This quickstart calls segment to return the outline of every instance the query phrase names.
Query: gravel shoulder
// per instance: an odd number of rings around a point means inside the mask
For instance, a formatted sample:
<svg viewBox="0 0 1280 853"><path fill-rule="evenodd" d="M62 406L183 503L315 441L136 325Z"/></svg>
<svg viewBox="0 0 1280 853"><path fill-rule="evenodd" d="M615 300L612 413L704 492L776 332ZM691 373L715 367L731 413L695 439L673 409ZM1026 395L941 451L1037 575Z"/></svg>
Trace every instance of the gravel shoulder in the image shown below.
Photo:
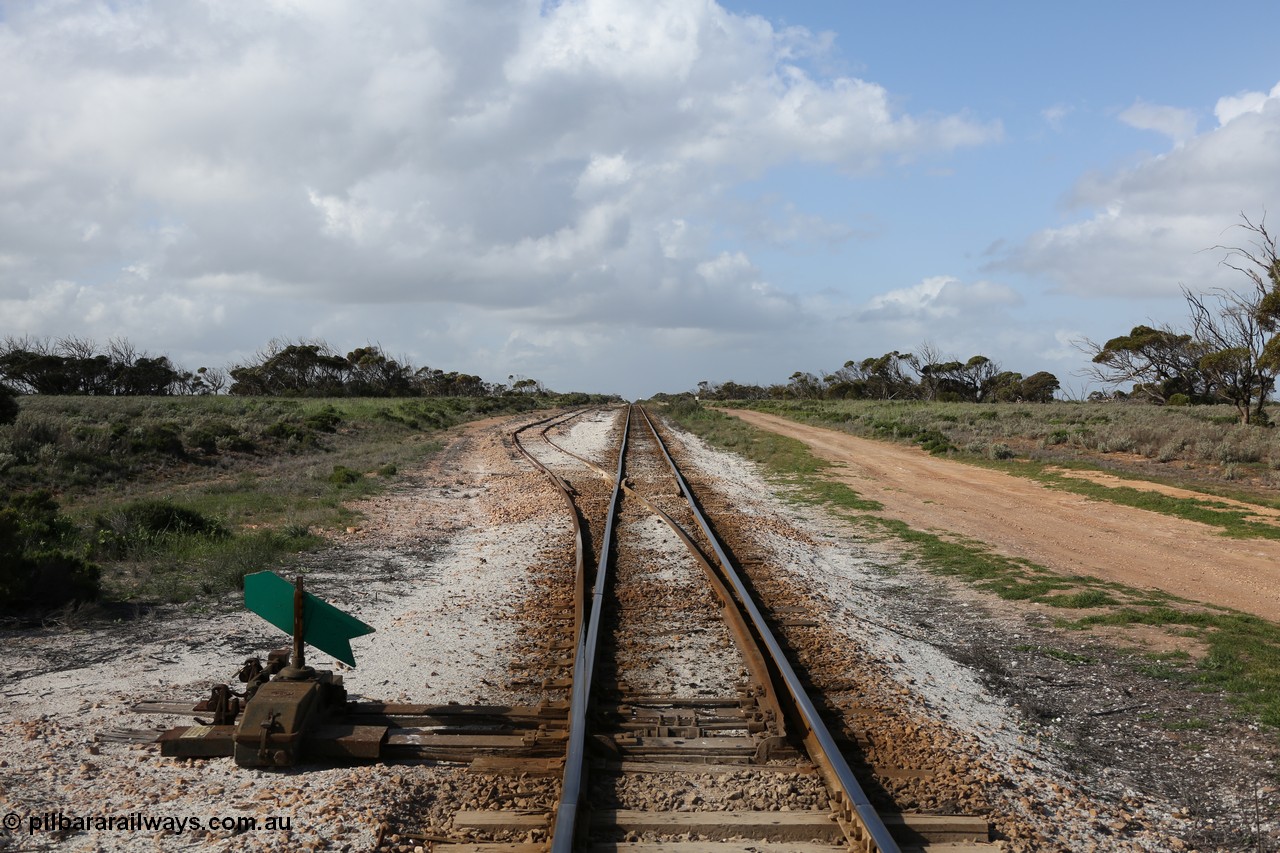
<svg viewBox="0 0 1280 853"><path fill-rule="evenodd" d="M0 829L0 850L264 850L373 850L389 816L411 813L414 826L446 826L453 807L508 795L506 783L453 767L421 765L270 769L239 769L230 758L196 761L161 758L153 746L94 742L99 731L191 725L191 718L136 715L129 708L142 698L199 702L215 683L232 683L242 660L288 644L288 637L244 609L238 594L216 600L157 607L114 621L0 631L7 666L0 678L0 812L21 818L19 830ZM446 433L447 446L420 469L405 471L392 491L358 505L367 521L336 535L328 547L301 557L308 589L373 626L376 632L352 642L358 667L351 671L314 648L307 652L309 665L341 671L350 696L386 701L522 704L546 698L513 672L512 661L528 661L537 639L524 636L526 601L546 586L545 567L562 565L558 551L570 542L570 525L542 477L516 458L504 436L536 415L476 422ZM28 830L28 820L53 813L72 820L140 815L161 823L153 829L63 828ZM520 793L532 806L555 804L555 785L528 783ZM257 818L255 832L209 828L212 819ZM289 819L288 828L264 829L269 818Z"/></svg>
<svg viewBox="0 0 1280 853"><path fill-rule="evenodd" d="M905 755L904 766L918 766L920 737L934 746L938 778L954 772L975 782L953 803L929 802L927 790L896 790L899 801L916 797L921 808L989 815L997 836L1013 851L1274 849L1278 811L1274 769L1280 756L1275 735L1243 720L1223 697L1198 692L1193 685L1160 677L1147 654L1152 648L1142 630L1115 633L1070 631L1057 627L1047 608L1002 600L958 582L936 577L906 559L888 542L868 540L860 529L815 507L786 502L786 493L766 486L756 466L686 434L680 438L685 452L727 497L769 559L774 577L788 595L844 638L807 647L802 635L790 641L821 672L834 659L844 673L864 672L858 701L877 701L889 694L909 719L904 727L891 722L889 737Z"/></svg>

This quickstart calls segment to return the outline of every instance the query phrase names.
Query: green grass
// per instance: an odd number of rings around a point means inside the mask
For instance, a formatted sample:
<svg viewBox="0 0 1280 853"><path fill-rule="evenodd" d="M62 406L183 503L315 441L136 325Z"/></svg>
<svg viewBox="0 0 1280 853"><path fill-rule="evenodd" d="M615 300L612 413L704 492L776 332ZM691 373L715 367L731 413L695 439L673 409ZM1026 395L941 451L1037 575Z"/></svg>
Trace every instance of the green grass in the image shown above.
<svg viewBox="0 0 1280 853"><path fill-rule="evenodd" d="M816 458L802 442L752 427L739 419L695 404L669 404L667 414L695 433L719 447L739 453L763 465L772 476L791 487L796 498L842 511L862 526L872 538L888 538L910 547L913 557L936 573L963 578L979 588L1007 599L1039 602L1065 608L1085 608L1112 601L1113 586L1096 579L1084 577L1065 578L1026 560L1010 558L990 552L978 543L948 538L914 529L900 521L871 514L884 508L878 502L864 498L853 489L822 476L832 465Z"/></svg>
<svg viewBox="0 0 1280 853"><path fill-rule="evenodd" d="M1096 663L1098 659L1061 649L1027 644L1020 644L1014 648L1019 651L1032 651L1043 656L1059 660L1073 666L1081 666Z"/></svg>
<svg viewBox="0 0 1280 853"><path fill-rule="evenodd" d="M968 459L1010 459L1019 457L1066 466L1097 468L1124 477L1141 472L1141 477L1271 507L1280 506L1273 490L1280 485L1280 431L1236 423L1232 409L1221 406L1160 407L1136 404L1058 402L1045 404L935 403L917 401L836 400L727 401L716 405L747 407L872 438L918 443L931 451ZM1130 453L1145 458L1135 462Z"/></svg>
<svg viewBox="0 0 1280 853"><path fill-rule="evenodd" d="M987 462L980 464L1040 482L1048 487L1077 494L1097 500L1110 502L1182 518L1219 528L1225 537L1280 539L1280 526L1248 520L1247 516L1254 514L1250 510L1233 506L1211 498L1182 498L1143 489L1125 486L1108 486L1077 477L1072 477L1051 470L1055 465L1031 461L1013 461L1000 464ZM1088 470L1101 470L1077 464L1071 467ZM1255 501L1260 507L1271 505ZM971 461L961 457L959 461Z"/></svg>
<svg viewBox="0 0 1280 853"><path fill-rule="evenodd" d="M1250 520L1251 511L1213 499L1220 496L1265 508L1280 508L1280 502L1237 489L1157 478L1152 481L1206 493L1204 498L1176 497L1130 486L1109 486L1051 470L1057 468L1097 471L1137 480L1151 478L1077 458L1022 459L1004 442L993 439L1014 437L1027 440L1039 437L1047 448L1061 444L1070 436L1086 436L1093 442L1095 433L1079 424L1097 425L1127 416L1131 421L1156 415L1186 419L1181 410L1156 410L1151 407L1111 407L1109 412L1068 411L1078 425L1074 432L1048 426L1064 422L1056 403L1041 406L1038 420L1028 409L992 404L887 403L872 401L756 401L748 407L877 439L915 442L931 452L1036 480L1046 486L1095 499L1178 517L1219 528L1222 535L1235 538L1280 539L1280 526ZM1266 452L1280 465L1280 446L1267 431L1221 422L1223 416L1205 415L1195 422L1199 427L1244 434L1251 442L1278 446ZM1129 446L1137 429L1133 427L1121 438L1112 438L1112 442ZM980 433L986 440L972 438Z"/></svg>
<svg viewBox="0 0 1280 853"><path fill-rule="evenodd" d="M339 530L358 521L348 504L394 484L399 474L442 448L434 435L444 428L489 415L531 410L556 401L529 397L380 399L294 399L207 397L135 398L23 397L18 422L0 428L0 488L15 494L46 487L53 490L73 532L64 546L84 554L102 567L102 590L110 601L180 601L237 588L246 573L282 566L298 552L321 544L320 529ZM204 519L222 533L213 536L172 519ZM142 502L150 502L154 523L127 519Z"/></svg>
<svg viewBox="0 0 1280 853"><path fill-rule="evenodd" d="M668 406L667 414L695 434L724 449L736 451L763 465L775 480L789 487L798 499L828 507L859 526L870 539L899 542L922 567L940 575L956 578L1007 600L1034 602L1065 610L1091 610L1078 618L1058 617L1055 625L1080 630L1106 627L1151 626L1201 642L1207 652L1193 664L1186 652L1163 653L1134 667L1146 675L1189 683L1203 690L1224 692L1249 715L1270 726L1280 727L1280 625L1221 607L1195 604L1163 592L1137 589L1087 576L1062 576L1026 560L1008 558L991 552L978 543L941 537L874 514L882 506L824 478L831 466L813 457L805 445L749 426L745 422L687 401ZM1158 504L1178 513L1203 514L1230 536L1255 526L1238 518L1237 512L1172 499L1176 504ZM1074 489L1075 481L1018 463L1026 473L1049 478L1054 486ZM1098 487L1109 492L1121 491L1124 499L1146 498L1139 490ZM1083 664L1046 649L1042 653Z"/></svg>
<svg viewBox="0 0 1280 853"><path fill-rule="evenodd" d="M1191 717L1191 718L1175 720L1165 721L1161 724L1164 729L1171 732L1186 731L1199 731L1209 728L1208 724L1202 719L1198 717Z"/></svg>
<svg viewBox="0 0 1280 853"><path fill-rule="evenodd" d="M845 485L812 476L831 468L830 464L814 456L803 442L773 433L750 428L740 420L698 405L677 403L666 406L666 412L687 428L719 447L735 452L762 465L774 476L805 483L800 497L811 502L837 505L848 509L873 511L883 509L880 503L862 497Z"/></svg>

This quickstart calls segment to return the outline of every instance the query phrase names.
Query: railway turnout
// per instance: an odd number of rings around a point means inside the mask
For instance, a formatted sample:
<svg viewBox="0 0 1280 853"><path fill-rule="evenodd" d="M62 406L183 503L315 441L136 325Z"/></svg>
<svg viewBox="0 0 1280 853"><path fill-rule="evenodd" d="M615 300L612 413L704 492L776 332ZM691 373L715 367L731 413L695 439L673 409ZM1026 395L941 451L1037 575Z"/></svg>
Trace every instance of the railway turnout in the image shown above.
<svg viewBox="0 0 1280 853"><path fill-rule="evenodd" d="M166 731L118 730L102 738L160 743L162 754L182 758L229 756L248 766L278 766L319 761L424 761L464 765L477 773L560 778L560 794L555 809L458 808L451 834L421 838L423 849L468 853L569 853L582 850L645 853L850 850L871 853L926 850L993 851L985 818L960 815L913 814L894 808L881 791L865 789L868 768L847 728L833 730L804 673L797 670L776 630L776 618L743 575L650 415L636 405L617 412L616 443L603 459L585 458L556 442L584 412L561 414L515 429L510 444L553 484L572 523L573 559L554 634L544 647L549 671L540 683L545 699L526 706L434 705L348 701L339 675L323 673L308 681L290 680L287 651L245 662L242 693L220 684L203 703L145 700L134 711L196 716L196 724ZM293 693L324 696L303 708Z"/></svg>
<svg viewBox="0 0 1280 853"><path fill-rule="evenodd" d="M607 849L643 851L744 850L824 850L895 851L945 843L951 849L983 849L989 833L984 820L959 816L879 814L862 788L759 607L646 411L629 406L624 416L615 471L577 457L613 487L594 572L588 580L589 557L579 560L581 601L586 609L578 623L568 745L561 799L552 833L550 850ZM652 648L645 649L644 637L676 635L681 642L663 644L667 654L679 654L689 638L713 631L696 616L699 597L688 574L654 566L653 553L627 516L626 502L634 503L636 515L657 516L685 549L686 572L701 575L701 589L732 639L737 665L721 653L712 668L738 670L743 676L733 685L697 677L682 694L653 673ZM630 792L658 785L685 791L675 809L623 808ZM775 808L747 807L739 790L784 790ZM571 503L573 491L517 439L523 452L560 485ZM728 807L699 809L701 795L694 788ZM538 434L545 443L554 424L542 424ZM608 641L602 638L601 623L612 625ZM588 745L595 746L596 761L587 763ZM661 592L679 589L678 602ZM631 611L647 614L648 625ZM669 551L665 562L678 563Z"/></svg>

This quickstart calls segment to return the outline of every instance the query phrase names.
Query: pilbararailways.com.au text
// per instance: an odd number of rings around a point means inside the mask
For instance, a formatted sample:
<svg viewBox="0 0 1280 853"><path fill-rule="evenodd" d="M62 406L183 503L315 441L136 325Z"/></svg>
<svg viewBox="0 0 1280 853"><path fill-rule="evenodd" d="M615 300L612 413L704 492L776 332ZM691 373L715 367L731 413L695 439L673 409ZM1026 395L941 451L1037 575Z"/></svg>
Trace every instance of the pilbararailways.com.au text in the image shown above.
<svg viewBox="0 0 1280 853"><path fill-rule="evenodd" d="M25 829L28 835L52 832L73 833L93 831L106 832L159 832L182 833L207 830L240 833L250 831L288 831L292 829L292 816L255 817L242 815L230 816L160 816L136 812L124 814L76 814L60 810L23 815L11 811L2 818L3 829L13 832Z"/></svg>

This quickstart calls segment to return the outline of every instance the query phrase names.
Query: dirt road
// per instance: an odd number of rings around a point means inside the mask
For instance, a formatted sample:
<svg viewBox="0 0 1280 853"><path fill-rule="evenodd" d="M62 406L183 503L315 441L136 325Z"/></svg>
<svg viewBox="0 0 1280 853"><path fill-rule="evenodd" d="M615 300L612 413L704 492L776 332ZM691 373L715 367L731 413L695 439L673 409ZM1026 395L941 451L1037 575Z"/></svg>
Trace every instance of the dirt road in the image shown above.
<svg viewBox="0 0 1280 853"><path fill-rule="evenodd" d="M873 441L759 412L724 409L752 425L803 441L820 458L838 464L829 476L884 505L883 514L921 530L958 535L980 541L997 553L1026 559L1066 575L1090 575L1143 588L1156 588L1190 599L1227 606L1272 620L1280 620L1280 541L1224 538L1212 526L1054 490L1029 480L928 455L916 448Z"/></svg>

